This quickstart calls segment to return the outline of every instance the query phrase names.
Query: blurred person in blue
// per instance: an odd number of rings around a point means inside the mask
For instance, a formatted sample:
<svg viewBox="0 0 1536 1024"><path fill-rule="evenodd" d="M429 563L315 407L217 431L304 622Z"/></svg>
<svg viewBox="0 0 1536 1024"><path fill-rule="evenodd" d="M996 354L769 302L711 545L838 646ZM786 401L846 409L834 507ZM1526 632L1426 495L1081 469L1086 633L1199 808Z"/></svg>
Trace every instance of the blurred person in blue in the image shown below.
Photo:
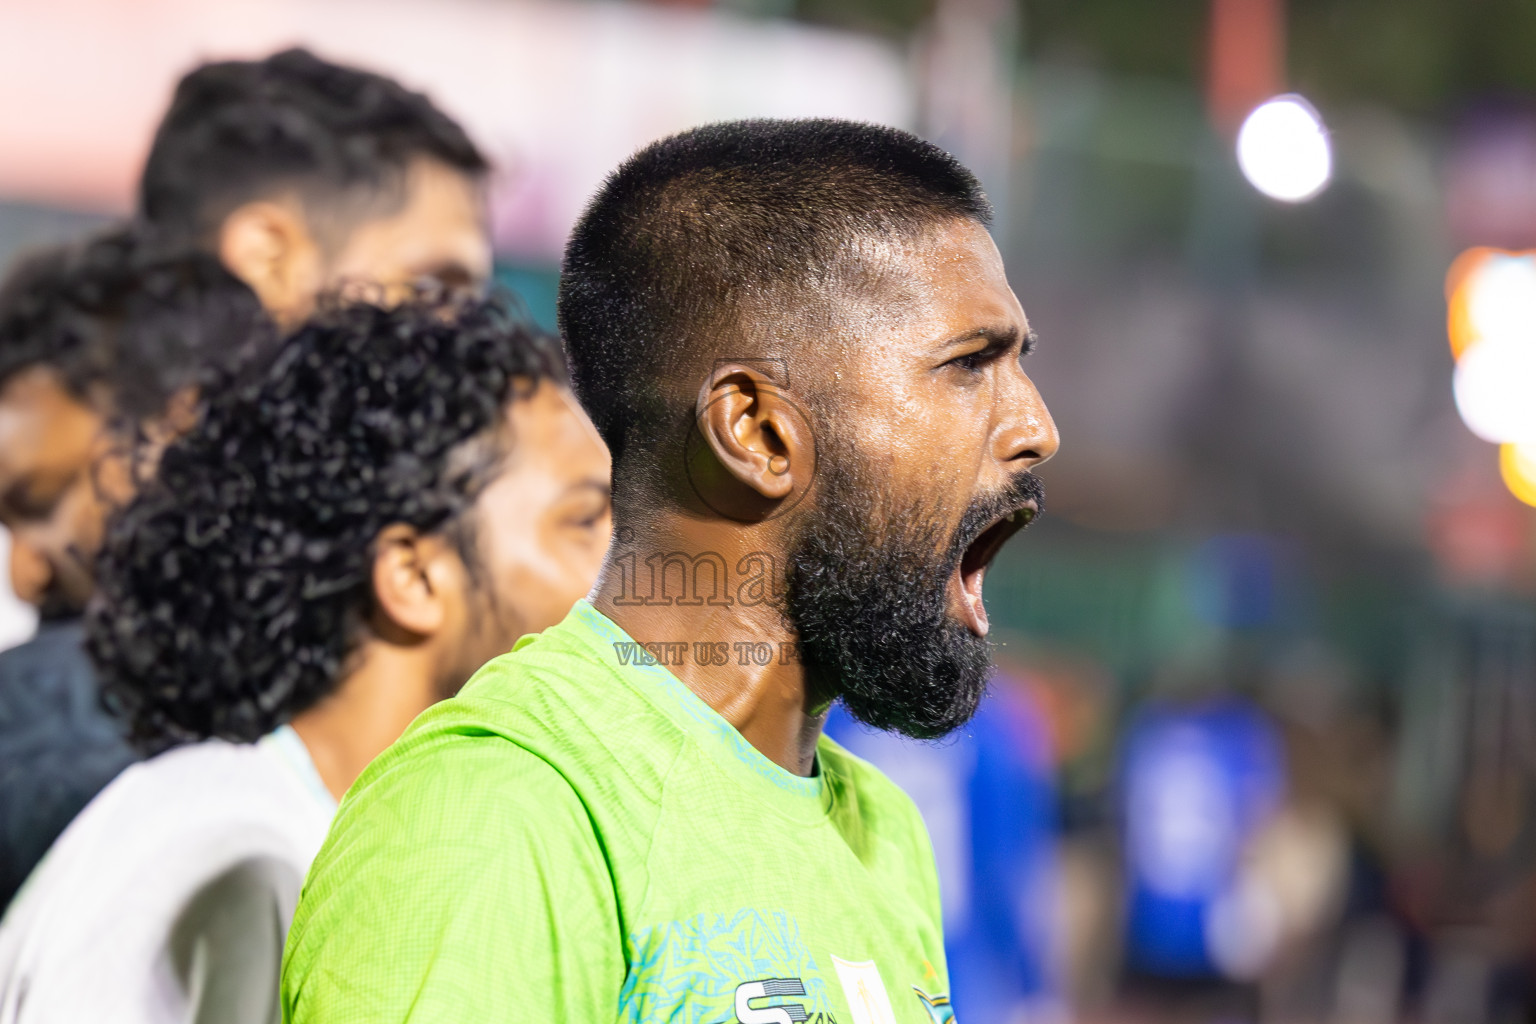
<svg viewBox="0 0 1536 1024"><path fill-rule="evenodd" d="M380 74L325 61L302 49L289 49L261 60L208 62L184 76L156 133L140 181L137 216L172 247L196 247L213 254L256 292L282 325L292 328L312 310L317 294L364 282L397 297L424 281L446 288L478 287L490 277L491 253L484 190L488 164L461 126L425 97Z"/></svg>
<svg viewBox="0 0 1536 1024"><path fill-rule="evenodd" d="M1124 957L1127 998L1149 1009L1176 1013L1176 1019L1251 1019L1258 1009L1255 983L1282 943L1286 915L1253 852L1286 798L1286 764L1280 731L1267 715L1244 698L1224 697L1196 703L1153 702L1139 710L1123 734L1119 771L1126 906Z"/></svg>
<svg viewBox="0 0 1536 1024"><path fill-rule="evenodd" d="M830 712L825 731L845 747L879 767L914 799L932 838L938 871L953 1004L957 1018L1012 1024L1041 1024L1066 1020L1063 978L1057 799L1049 725L1037 698L1014 672L999 669L973 720L952 738L940 742L920 741L858 725L839 703Z"/></svg>
<svg viewBox="0 0 1536 1024"><path fill-rule="evenodd" d="M79 814L41 862L0 923L0 1023L88 1021L264 1024L277 1019L279 957L301 881L346 791L363 768L429 705L453 694L482 663L558 620L592 585L610 536L609 462L595 430L569 392L559 342L528 329L500 301L425 297L386 308L371 304L327 305L284 343L276 355L210 395L199 423L165 449L155 474L113 522L99 560L99 586L88 620L88 645L102 675L104 695L150 758L124 771Z"/></svg>
<svg viewBox="0 0 1536 1024"><path fill-rule="evenodd" d="M271 326L253 293L210 256L193 253L167 257L148 254L133 232L116 230L82 243L43 251L24 259L0 288L0 521L12 534L9 569L15 593L39 608L42 626L33 640L0 654L0 906L4 906L58 834L95 793L135 758L116 725L99 706L96 678L82 646L82 614L94 590L93 562L109 511L134 491L153 447L188 423L199 388L271 337Z"/></svg>

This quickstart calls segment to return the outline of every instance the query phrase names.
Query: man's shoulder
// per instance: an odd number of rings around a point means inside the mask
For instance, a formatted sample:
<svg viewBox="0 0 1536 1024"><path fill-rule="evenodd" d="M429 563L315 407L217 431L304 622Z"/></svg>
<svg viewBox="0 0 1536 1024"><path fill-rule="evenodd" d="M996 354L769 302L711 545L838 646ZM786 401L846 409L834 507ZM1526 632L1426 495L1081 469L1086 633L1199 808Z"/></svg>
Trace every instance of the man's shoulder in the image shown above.
<svg viewBox="0 0 1536 1024"><path fill-rule="evenodd" d="M458 695L428 708L399 739L367 768L344 801L337 831L370 817L393 817L416 808L451 803L475 820L462 823L473 828L495 827L491 819L506 820L573 795L578 800L658 802L665 775L682 737L676 727L601 657L591 644L558 627L520 641L513 651L483 666Z"/></svg>
<svg viewBox="0 0 1536 1024"><path fill-rule="evenodd" d="M70 710L72 690L95 690L95 672L83 646L83 629L78 622L47 624L30 640L0 652L0 726L10 717L35 717L43 708L51 715Z"/></svg>
<svg viewBox="0 0 1536 1024"><path fill-rule="evenodd" d="M834 818L847 818L839 826L843 831L856 830L863 836L894 844L926 864L932 857L927 828L918 807L908 794L875 765L856 755L824 734L818 743L818 760L834 791L835 801Z"/></svg>
<svg viewBox="0 0 1536 1024"><path fill-rule="evenodd" d="M144 943L156 927L169 924L204 883L244 860L264 860L282 864L301 877L328 824L321 815L304 814L295 789L269 755L252 745L212 740L171 750L127 769L92 798L56 840L11 905L0 933L0 961L16 954L15 942L45 923L58 949L93 950L100 946L98 931ZM134 905L134 920L103 930L101 914L76 914L72 907L111 908Z"/></svg>
<svg viewBox="0 0 1536 1024"><path fill-rule="evenodd" d="M659 724L644 698L588 645L560 627L522 639L514 649L484 665L456 696L436 704L420 716L398 743L400 757L452 757L455 750L480 740L497 739L532 756L557 764L587 758L628 760L632 748L646 745L634 729Z"/></svg>
<svg viewBox="0 0 1536 1024"><path fill-rule="evenodd" d="M823 734L818 743L817 755L823 771L827 773L838 787L855 796L860 804L882 809L885 813L899 816L909 826L914 819L921 825L921 817L915 804L907 794L881 770L869 761L856 755L829 736Z"/></svg>
<svg viewBox="0 0 1536 1024"><path fill-rule="evenodd" d="M97 674L84 648L83 626L77 621L47 624L31 640L0 653L0 750L6 745L5 733L13 740L25 740L28 748L68 739L67 744L73 753L83 745L133 760L119 724L100 704Z"/></svg>
<svg viewBox="0 0 1536 1024"><path fill-rule="evenodd" d="M630 791L599 791L592 778L617 775L612 762L585 771L518 716L536 706L523 700L501 700L492 692L439 705L369 767L344 800L333 826L307 877L288 937L282 974L285 1020L381 1020L515 1018L529 994L516 983L541 969L618 954L618 937L605 944L602 929L617 920L616 899L606 857L615 850L626 854L656 814ZM640 819L636 828L614 823L616 807ZM554 941L554 908L570 930ZM551 997L548 985L531 998Z"/></svg>
<svg viewBox="0 0 1536 1024"><path fill-rule="evenodd" d="M921 812L909 795L874 765L852 753L824 734L818 745L818 757L834 791L833 822L858 857L871 871L880 873L892 884L920 893L936 929L942 929L938 899L938 882L932 842Z"/></svg>
<svg viewBox="0 0 1536 1024"><path fill-rule="evenodd" d="M568 620L553 628L521 638L511 651L490 661L472 676L456 697L435 706L424 718L482 720L487 724L529 724L528 711L561 716L600 717L615 699L625 699L624 685L612 666L599 657L590 638L581 636L579 625Z"/></svg>
<svg viewBox="0 0 1536 1024"><path fill-rule="evenodd" d="M403 915L422 921L468 915L456 925L474 932L478 941L501 942L506 936L479 919L500 900L511 901L505 890L548 872L564 875L601 860L604 842L624 837L600 835L587 801L604 798L588 780L615 769L588 756L586 769L549 743L538 728L518 721L527 702L501 700L493 694L461 697L435 707L368 767L344 799L326 841L310 869L289 938L284 973L285 999L298 999L298 990L329 984L311 977L318 962L334 954L334 932L358 937L358 921L386 918L397 925ZM398 927L378 944L368 945L350 971L387 972L385 951L414 941L415 933Z"/></svg>
<svg viewBox="0 0 1536 1024"><path fill-rule="evenodd" d="M77 619L44 622L30 639L0 652L0 670L17 671L25 666L55 663L66 658L75 664L89 666L89 661L84 651L84 623Z"/></svg>
<svg viewBox="0 0 1536 1024"><path fill-rule="evenodd" d="M223 851L242 831L265 838L274 831L280 835L315 830L321 816L296 814L298 787L268 753L256 745L211 740L172 749L127 768L95 795L59 838L58 849L78 848L91 855L123 860L131 853L150 861L163 859L167 850L194 856L202 846ZM113 839L122 835L133 839L125 846Z"/></svg>
<svg viewBox="0 0 1536 1024"><path fill-rule="evenodd" d="M195 818L181 810L192 804L208 803L209 807L226 806L225 815L254 816L270 813L270 809L253 803L251 798L270 794L272 803L288 803L299 787L277 756L261 743L241 743L218 739L211 739L174 747L129 767L101 793L102 798L116 798L124 802L174 807L177 817ZM230 801L231 794L238 794L241 799Z"/></svg>
<svg viewBox="0 0 1536 1024"><path fill-rule="evenodd" d="M398 741L370 764L344 799L315 869L347 861L397 857L412 859L423 846L435 850L434 857L452 859L450 850L466 843L469 847L499 843L508 833L549 817L551 809L577 799L571 783L540 747L520 735L504 706L476 707L481 701L468 699L455 708L434 708Z"/></svg>
<svg viewBox="0 0 1536 1024"><path fill-rule="evenodd" d="M78 623L46 624L32 640L0 653L0 908L4 905L51 844L93 797L137 757L121 734L118 724L99 706L95 673L82 646L82 632Z"/></svg>

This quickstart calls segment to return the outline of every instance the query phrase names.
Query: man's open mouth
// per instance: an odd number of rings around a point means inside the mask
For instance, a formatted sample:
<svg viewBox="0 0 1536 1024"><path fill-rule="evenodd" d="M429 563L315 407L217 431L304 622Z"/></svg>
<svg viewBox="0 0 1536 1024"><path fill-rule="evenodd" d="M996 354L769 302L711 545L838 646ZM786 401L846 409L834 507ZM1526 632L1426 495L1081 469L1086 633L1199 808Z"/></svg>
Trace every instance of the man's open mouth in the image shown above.
<svg viewBox="0 0 1536 1024"><path fill-rule="evenodd" d="M977 636L987 636L989 623L983 599L983 581L990 564L1009 539L1032 521L1038 510L1036 502L1030 501L1001 515L984 528L965 549L952 578L951 586L959 620Z"/></svg>

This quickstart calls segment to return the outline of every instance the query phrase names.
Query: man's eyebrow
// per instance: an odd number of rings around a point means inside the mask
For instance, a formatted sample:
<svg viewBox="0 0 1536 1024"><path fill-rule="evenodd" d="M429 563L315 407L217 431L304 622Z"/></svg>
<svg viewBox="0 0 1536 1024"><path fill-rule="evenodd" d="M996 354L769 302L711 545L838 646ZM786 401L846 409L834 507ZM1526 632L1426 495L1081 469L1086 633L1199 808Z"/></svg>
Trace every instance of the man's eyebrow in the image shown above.
<svg viewBox="0 0 1536 1024"><path fill-rule="evenodd" d="M983 327L952 337L941 342L938 347L942 349L954 347L980 339L988 341L987 348L1005 348L1011 346L1019 337L1018 329L1012 325L1007 327ZM1021 348L1021 355L1027 354L1033 350L1038 342L1038 334L1031 328L1024 336Z"/></svg>
<svg viewBox="0 0 1536 1024"><path fill-rule="evenodd" d="M477 276L464 261L454 258L434 260L413 269L410 276L415 280L428 280L452 287L466 286L475 281Z"/></svg>

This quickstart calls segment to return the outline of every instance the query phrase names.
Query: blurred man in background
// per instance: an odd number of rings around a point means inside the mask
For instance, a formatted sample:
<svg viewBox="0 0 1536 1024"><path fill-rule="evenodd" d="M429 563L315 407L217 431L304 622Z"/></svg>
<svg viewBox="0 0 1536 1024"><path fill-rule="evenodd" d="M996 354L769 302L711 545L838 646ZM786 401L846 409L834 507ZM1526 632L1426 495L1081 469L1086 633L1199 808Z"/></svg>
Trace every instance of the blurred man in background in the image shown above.
<svg viewBox="0 0 1536 1024"><path fill-rule="evenodd" d="M381 75L330 63L296 48L259 61L232 61L207 64L185 75L157 132L140 182L138 216L164 254L198 248L214 255L258 293L263 304L286 328L296 325L312 307L317 293L349 283L381 286L388 295L423 279L450 287L481 285L489 276L491 260L483 193L487 163L459 126L424 97ZM17 562L36 560L37 552L21 550Z"/></svg>
<svg viewBox="0 0 1536 1024"><path fill-rule="evenodd" d="M119 731L99 707L94 676L81 645L80 616L94 588L93 562L109 509L132 493L146 452L188 423L198 389L269 339L271 327L253 293L208 255L151 256L133 235L116 232L75 246L46 251L23 262L0 289L0 522L12 532L9 573L17 594L40 608L44 625L35 640L0 655L0 905L8 901L41 855L78 810L133 758Z"/></svg>
<svg viewBox="0 0 1536 1024"><path fill-rule="evenodd" d="M491 261L483 186L488 164L460 126L424 97L381 75L324 61L296 48L259 61L226 61L200 66L182 79L152 145L139 186L138 215L170 245L198 247L215 254L254 291L284 326L293 326L311 311L317 294L352 282L381 286L388 295L427 279L446 287L477 286L490 277Z"/></svg>
<svg viewBox="0 0 1536 1024"><path fill-rule="evenodd" d="M606 450L567 388L559 344L525 329L495 303L433 301L386 309L361 304L324 311L294 335L260 377L213 397L200 424L166 451L158 472L116 522L101 560L101 590L90 621L90 647L102 670L107 701L130 721L134 740L151 751L197 740L127 770L86 808L45 860L0 927L0 1021L275 1021L279 956L299 884L341 798L359 772L427 706L455 692L482 663L563 617L594 579L610 535L609 468Z"/></svg>

